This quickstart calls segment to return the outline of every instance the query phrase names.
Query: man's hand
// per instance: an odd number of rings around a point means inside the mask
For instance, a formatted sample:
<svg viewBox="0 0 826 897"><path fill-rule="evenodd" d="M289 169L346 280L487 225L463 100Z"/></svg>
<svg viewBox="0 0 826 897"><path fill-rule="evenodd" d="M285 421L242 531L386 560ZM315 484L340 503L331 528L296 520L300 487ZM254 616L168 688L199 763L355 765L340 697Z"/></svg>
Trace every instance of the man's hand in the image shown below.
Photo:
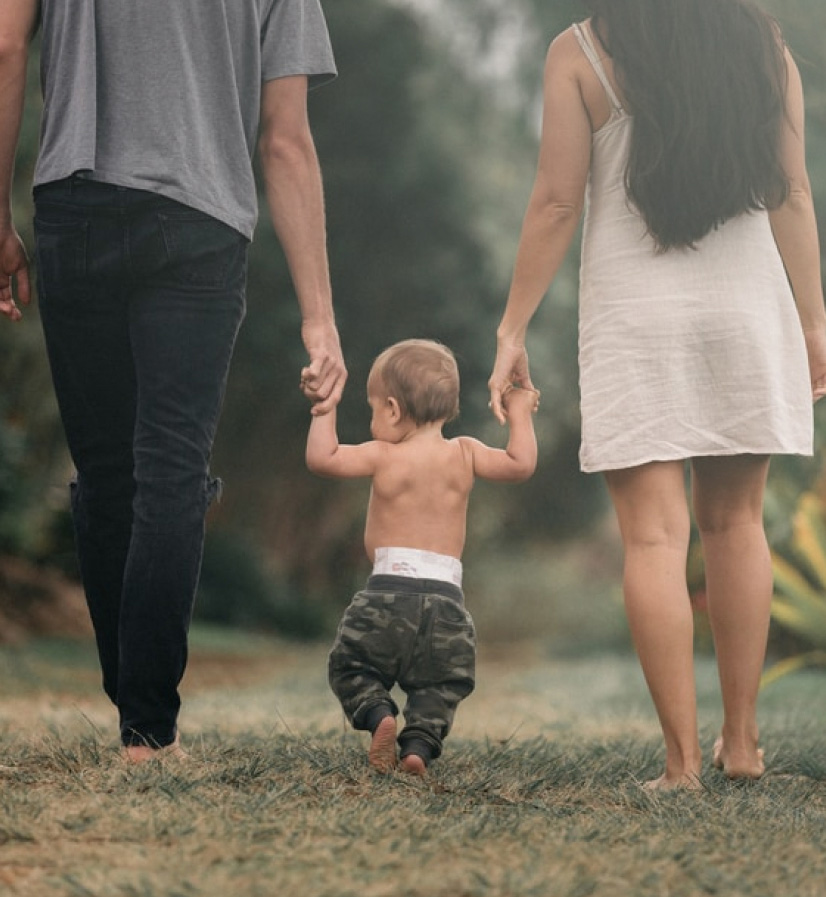
<svg viewBox="0 0 826 897"><path fill-rule="evenodd" d="M21 319L22 313L16 303L15 298L24 306L30 302L30 288L27 253L20 237L13 227L0 231L0 312L11 320L16 321Z"/></svg>
<svg viewBox="0 0 826 897"><path fill-rule="evenodd" d="M334 323L312 324L305 322L302 326L302 338L309 357L309 364L302 369L300 387L305 396L314 404L311 410L312 415L322 415L331 411L340 402L347 377L347 372L344 362L338 333Z"/></svg>

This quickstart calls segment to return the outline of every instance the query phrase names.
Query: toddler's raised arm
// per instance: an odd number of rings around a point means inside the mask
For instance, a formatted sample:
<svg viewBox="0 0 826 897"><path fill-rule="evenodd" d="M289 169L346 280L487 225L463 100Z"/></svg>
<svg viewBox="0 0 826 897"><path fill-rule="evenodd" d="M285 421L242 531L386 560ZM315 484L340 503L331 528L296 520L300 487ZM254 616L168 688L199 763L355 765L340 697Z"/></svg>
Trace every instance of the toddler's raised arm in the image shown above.
<svg viewBox="0 0 826 897"><path fill-rule="evenodd" d="M323 476L342 478L368 477L374 475L382 450L382 444L375 441L354 445L343 445L339 443L336 426L336 410L334 409L324 414L316 414L312 416L309 430L305 457L308 469L314 473Z"/></svg>
<svg viewBox="0 0 826 897"><path fill-rule="evenodd" d="M487 480L518 482L528 479L535 471L538 452L532 417L538 407L539 391L527 388L514 388L506 391L502 397L503 406L509 428L509 439L505 450L492 448L474 439L467 439L471 448L475 475Z"/></svg>

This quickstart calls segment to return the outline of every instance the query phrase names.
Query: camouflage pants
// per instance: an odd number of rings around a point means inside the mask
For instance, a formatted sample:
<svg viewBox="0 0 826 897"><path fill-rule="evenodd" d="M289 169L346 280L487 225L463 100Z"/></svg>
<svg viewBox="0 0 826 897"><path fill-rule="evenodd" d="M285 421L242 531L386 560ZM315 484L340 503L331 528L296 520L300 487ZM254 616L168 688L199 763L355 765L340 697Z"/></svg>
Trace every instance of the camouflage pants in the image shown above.
<svg viewBox="0 0 826 897"><path fill-rule="evenodd" d="M344 613L329 659L328 670L330 686L339 699L348 718L356 729L366 729L365 719L370 711L380 705L387 705L396 716L400 710L389 694L393 685L398 684L407 696L404 714L406 724L398 738L404 752L405 741L425 740L435 757L441 753L442 741L450 730L457 705L474 689L476 637L473 622L464 605L461 590L451 584L390 576L370 577L366 589L357 593Z"/></svg>

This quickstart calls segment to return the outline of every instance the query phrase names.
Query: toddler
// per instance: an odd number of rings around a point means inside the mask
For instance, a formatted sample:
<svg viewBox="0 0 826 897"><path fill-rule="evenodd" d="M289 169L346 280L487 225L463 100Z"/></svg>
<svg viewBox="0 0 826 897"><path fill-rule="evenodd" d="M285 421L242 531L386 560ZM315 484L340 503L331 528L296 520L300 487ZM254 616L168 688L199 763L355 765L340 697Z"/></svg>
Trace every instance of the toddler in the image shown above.
<svg viewBox="0 0 826 897"><path fill-rule="evenodd" d="M340 445L337 436L335 410L312 417L306 455L309 470L328 477L371 477L372 483L365 532L365 547L374 567L364 590L358 592L345 612L329 657L329 682L353 727L373 735L367 761L378 771L389 772L397 766L397 707L389 692L396 682L406 694L405 726L398 737L401 767L408 773L423 775L429 762L439 756L457 706L475 687L475 630L463 599L461 554L464 546L468 500L475 477L516 483L532 476L538 455L531 414L538 408L538 392L512 387L503 398L510 439L505 449L494 449L471 437L444 438L442 426L459 414L459 377L455 358L447 347L432 341L415 339L396 343L378 356L369 374L367 386L373 440L357 445Z"/></svg>

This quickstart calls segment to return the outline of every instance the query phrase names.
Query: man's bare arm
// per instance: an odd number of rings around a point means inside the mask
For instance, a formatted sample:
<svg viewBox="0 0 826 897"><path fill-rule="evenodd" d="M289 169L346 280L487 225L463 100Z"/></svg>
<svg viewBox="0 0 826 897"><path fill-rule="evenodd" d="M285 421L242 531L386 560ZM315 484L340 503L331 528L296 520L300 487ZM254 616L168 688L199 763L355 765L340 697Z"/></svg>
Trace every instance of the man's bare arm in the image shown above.
<svg viewBox="0 0 826 897"><path fill-rule="evenodd" d="M340 401L347 375L334 316L326 243L325 215L321 174L307 114L307 77L291 76L268 81L263 86L259 148L268 204L276 233L286 256L302 315L302 338L310 360L301 375L301 390L315 403L313 413L326 413Z"/></svg>
<svg viewBox="0 0 826 897"><path fill-rule="evenodd" d="M0 0L0 313L15 321L22 316L14 298L26 305L30 299L27 253L13 223L11 198L15 156L20 130L25 92L28 47L36 26L39 8L39 0Z"/></svg>

